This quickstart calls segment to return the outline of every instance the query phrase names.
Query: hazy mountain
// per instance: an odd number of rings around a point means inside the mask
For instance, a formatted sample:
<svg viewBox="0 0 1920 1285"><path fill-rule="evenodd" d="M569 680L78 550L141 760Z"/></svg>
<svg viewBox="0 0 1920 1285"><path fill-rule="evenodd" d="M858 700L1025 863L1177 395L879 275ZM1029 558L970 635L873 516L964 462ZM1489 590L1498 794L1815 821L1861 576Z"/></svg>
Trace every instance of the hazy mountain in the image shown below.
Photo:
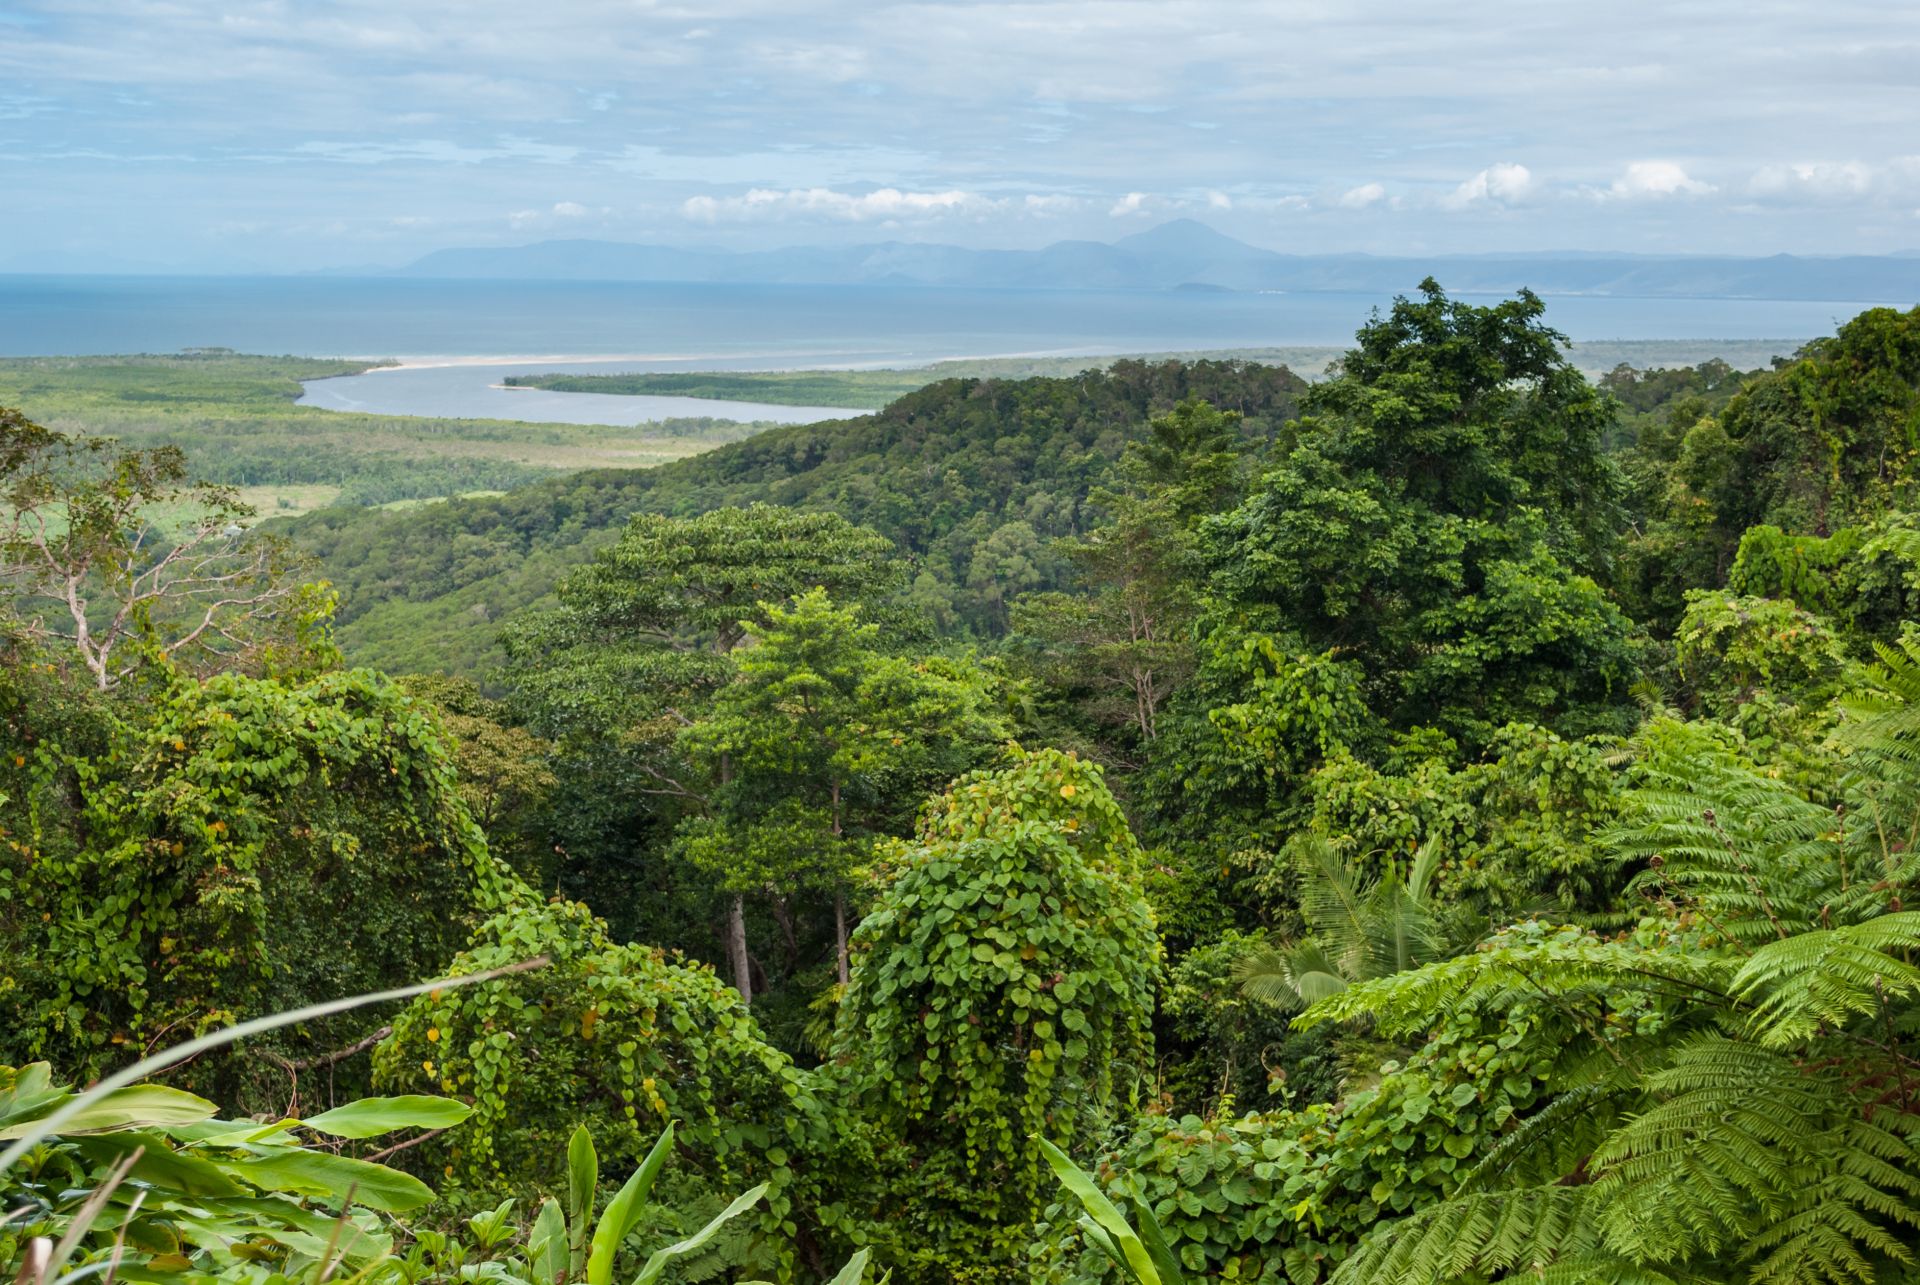
<svg viewBox="0 0 1920 1285"><path fill-rule="evenodd" d="M1109 243L1067 240L1032 251L978 250L946 245L895 241L848 246L802 246L747 252L585 240L557 240L516 247L450 249L433 253L395 272L400 276L464 278L822 284L906 284L939 286L1158 289L1215 287L1239 290L1403 292L1430 273L1453 291L1503 293L1527 286L1543 294L1790 299L1911 303L1920 298L1920 259L1898 256L1740 258L1630 255L1583 252L1515 253L1421 258L1357 255L1290 256L1248 244L1185 218Z"/></svg>

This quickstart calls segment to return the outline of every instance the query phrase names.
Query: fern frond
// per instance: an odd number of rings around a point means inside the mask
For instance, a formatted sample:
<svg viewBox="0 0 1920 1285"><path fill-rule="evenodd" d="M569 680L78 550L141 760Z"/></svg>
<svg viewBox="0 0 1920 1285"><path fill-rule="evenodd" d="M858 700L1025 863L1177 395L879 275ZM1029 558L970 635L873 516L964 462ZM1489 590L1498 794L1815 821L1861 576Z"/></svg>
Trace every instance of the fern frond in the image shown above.
<svg viewBox="0 0 1920 1285"><path fill-rule="evenodd" d="M1920 994L1920 968L1895 954L1920 951L1920 912L1904 911L1833 929L1806 932L1759 947L1733 977L1730 989L1740 998L1758 1001L1751 1023L1756 1038L1771 1048L1784 1048L1813 1037L1824 1026L1841 1027L1855 1017L1879 1015L1888 1002Z"/></svg>
<svg viewBox="0 0 1920 1285"><path fill-rule="evenodd" d="M1625 941L1603 941L1575 928L1523 923L1501 932L1470 953L1388 977L1358 983L1316 1004L1293 1021L1302 1030L1324 1022L1372 1017L1387 1035L1411 1033L1446 1018L1471 1012L1500 1011L1526 999L1592 997L1609 1003L1625 991L1650 991L1660 994L1689 993L1711 998L1722 995L1733 971L1733 962L1705 951L1652 951Z"/></svg>
<svg viewBox="0 0 1920 1285"><path fill-rule="evenodd" d="M1531 1277L1561 1260L1588 1258L1598 1246L1591 1187L1548 1185L1457 1196L1373 1231L1335 1273L1332 1285L1374 1285L1378 1282L1437 1285L1470 1276L1478 1278L1505 1271Z"/></svg>
<svg viewBox="0 0 1920 1285"><path fill-rule="evenodd" d="M1787 1054L1719 1036L1700 1036L1677 1048L1670 1064L1645 1078L1656 1104L1618 1130L1593 1156L1606 1246L1639 1262L1674 1263L1731 1253L1740 1258L1765 1253L1755 1278L1785 1282L1840 1282L1872 1279L1871 1262L1902 1258L1900 1226L1920 1226L1920 1179L1913 1176L1917 1154L1901 1131L1867 1122L1846 1083Z"/></svg>
<svg viewBox="0 0 1920 1285"><path fill-rule="evenodd" d="M1585 1084L1556 1096L1545 1108L1533 1113L1507 1132L1461 1180L1461 1192L1484 1190L1501 1183L1546 1183L1560 1180L1575 1172L1618 1122L1622 1104L1636 1095L1633 1086L1618 1081L1618 1064L1608 1061L1606 1065L1617 1073L1613 1082Z"/></svg>
<svg viewBox="0 0 1920 1285"><path fill-rule="evenodd" d="M1695 902L1721 930L1747 942L1760 941L1819 923L1822 910L1844 882L1844 863L1838 860L1838 832L1832 810L1799 794L1790 782L1758 768L1709 735L1667 729L1639 769L1640 785L1628 793L1620 819L1596 836L1619 860L1648 863L1630 887L1653 896L1675 896Z"/></svg>
<svg viewBox="0 0 1920 1285"><path fill-rule="evenodd" d="M1523 1277L1534 1285L1710 1285L1721 1285L1722 1277L1708 1278L1681 1271L1662 1271L1608 1254L1595 1254L1570 1258Z"/></svg>

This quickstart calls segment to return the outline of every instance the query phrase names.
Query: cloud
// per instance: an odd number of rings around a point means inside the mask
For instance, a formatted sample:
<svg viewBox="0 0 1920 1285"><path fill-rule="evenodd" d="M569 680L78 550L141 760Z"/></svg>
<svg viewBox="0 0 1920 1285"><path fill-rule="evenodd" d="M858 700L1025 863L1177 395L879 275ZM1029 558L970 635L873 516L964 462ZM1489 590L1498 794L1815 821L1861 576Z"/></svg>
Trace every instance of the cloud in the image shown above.
<svg viewBox="0 0 1920 1285"><path fill-rule="evenodd" d="M701 223L778 221L802 219L836 222L865 222L918 219L993 211L1004 203L975 193L956 189L936 192L912 192L889 187L865 193L854 193L815 187L785 190L756 188L738 196L718 197L703 195L687 199L681 206L683 217Z"/></svg>
<svg viewBox="0 0 1920 1285"><path fill-rule="evenodd" d="M452 165L472 165L495 160L529 161L562 166L580 156L581 148L541 143L526 138L502 137L492 145L473 146L442 139L397 140L382 142L368 140L303 142L281 155L262 154L246 158L258 161L310 160L319 159L363 166L415 162Z"/></svg>
<svg viewBox="0 0 1920 1285"><path fill-rule="evenodd" d="M803 44L783 41L755 46L752 54L764 64L806 79L840 84L861 78L869 72L869 59L866 50L847 45Z"/></svg>
<svg viewBox="0 0 1920 1285"><path fill-rule="evenodd" d="M891 220L946 221L954 240L993 246L1049 234L1092 237L1187 213L1254 241L1284 232L1289 249L1416 253L1579 246L1756 252L1910 249L1920 182L1891 163L1918 150L1912 132L1913 5L1874 0L1738 6L1734 0L1533 6L1519 23L1497 3L1446 7L1380 0L1357 22L1352 5L1292 0L1253 22L1243 0L900 0L545 0L534 23L514 0L230 0L0 0L0 123L8 183L36 199L8 210L0 253L26 259L43 248L128 262L225 263L224 248L202 231L235 209L276 228L337 217L364 229L393 216L433 216L419 243L505 236L508 210L578 230L551 209L556 190L620 209L623 231L645 240L708 218L719 241L770 245L782 219L820 229L820 239ZM867 196L888 189L927 198L970 193L956 205L881 209ZM288 234L271 247L290 269L323 265L318 253ZM146 157L135 203L109 157ZM1685 167L1664 175L1643 158L1669 156ZM1073 195L1029 206L1025 193Z"/></svg>
<svg viewBox="0 0 1920 1285"><path fill-rule="evenodd" d="M1714 190L1712 185L1691 178L1683 167L1673 161L1633 161L1605 193L1615 199L1638 200L1703 195Z"/></svg>
<svg viewBox="0 0 1920 1285"><path fill-rule="evenodd" d="M1509 205L1524 201L1535 189L1535 180L1530 170L1523 164L1502 162L1489 166L1463 182L1442 200L1442 204L1452 208L1463 208L1482 203Z"/></svg>
<svg viewBox="0 0 1920 1285"><path fill-rule="evenodd" d="M561 201L544 210L536 209L525 209L511 212L508 216L509 225L516 231L523 230L560 220L568 220L586 217L596 212L577 202ZM604 215L610 212L603 207L597 213Z"/></svg>
<svg viewBox="0 0 1920 1285"><path fill-rule="evenodd" d="M1223 211L1232 209L1233 201L1226 193L1216 190L1210 190L1207 194L1207 204L1210 209Z"/></svg>
<svg viewBox="0 0 1920 1285"><path fill-rule="evenodd" d="M1337 204L1343 208L1352 209L1363 209L1386 198L1386 189L1381 183L1371 182L1348 189L1337 199Z"/></svg>
<svg viewBox="0 0 1920 1285"><path fill-rule="evenodd" d="M1043 217L1067 214L1076 209L1080 203L1073 197L1055 194L1027 194L1021 203L1022 208L1027 213Z"/></svg>

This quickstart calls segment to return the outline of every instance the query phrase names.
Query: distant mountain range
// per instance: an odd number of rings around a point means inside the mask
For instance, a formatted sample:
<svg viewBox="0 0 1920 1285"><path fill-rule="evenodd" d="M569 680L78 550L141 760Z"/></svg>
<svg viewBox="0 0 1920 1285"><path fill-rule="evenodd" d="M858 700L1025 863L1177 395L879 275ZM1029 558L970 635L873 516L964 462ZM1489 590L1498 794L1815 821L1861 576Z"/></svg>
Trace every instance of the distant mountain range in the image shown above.
<svg viewBox="0 0 1920 1285"><path fill-rule="evenodd" d="M1572 252L1404 257L1282 254L1248 244L1184 218L1114 242L1064 241L1031 251L979 250L936 244L889 242L836 247L804 246L746 252L587 240L551 240L517 247L445 249L392 272L406 277L1000 287L1405 292L1430 273L1452 292L1505 292L1528 286L1540 294L1885 302L1911 305L1920 300L1920 257L1766 257L1658 256Z"/></svg>

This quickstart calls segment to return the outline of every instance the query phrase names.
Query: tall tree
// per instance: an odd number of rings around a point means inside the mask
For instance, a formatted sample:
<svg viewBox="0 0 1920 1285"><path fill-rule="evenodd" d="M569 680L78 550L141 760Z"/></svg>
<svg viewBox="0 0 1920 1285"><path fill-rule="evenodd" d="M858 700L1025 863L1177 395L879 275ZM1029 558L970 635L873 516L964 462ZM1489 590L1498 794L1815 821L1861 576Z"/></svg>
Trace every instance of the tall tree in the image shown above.
<svg viewBox="0 0 1920 1285"><path fill-rule="evenodd" d="M1617 534L1621 480L1601 447L1615 404L1585 381L1560 350L1564 338L1541 323L1542 303L1530 294L1486 308L1451 300L1429 279L1419 300L1402 299L1363 329L1339 376L1312 392L1294 443L1236 511L1206 524L1218 592L1237 605L1270 604L1313 651L1335 650L1364 666L1370 703L1402 726L1435 722L1474 745L1510 719L1579 724L1605 720L1623 699L1631 670L1630 625L1590 576L1606 567Z"/></svg>
<svg viewBox="0 0 1920 1285"><path fill-rule="evenodd" d="M560 609L528 621L509 637L510 670L521 699L542 731L602 748L611 739L622 745L637 781L632 787L667 835L685 817L709 812L714 791L728 788L735 772L730 752L716 756L710 777L679 754L676 741L734 676L733 653L772 604L817 588L853 601L881 595L896 585L905 571L888 540L835 515L756 505L686 519L636 514L619 540L562 586ZM753 987L742 890L729 897L724 941L731 974L742 995L751 998Z"/></svg>
<svg viewBox="0 0 1920 1285"><path fill-rule="evenodd" d="M852 868L875 836L903 830L925 792L972 766L987 747L1006 738L1010 729L992 708L988 679L979 668L932 659L889 655L879 649L879 626L861 621L858 605L838 606L821 589L794 598L789 608L769 607L740 663L738 678L720 693L709 713L689 728L682 741L698 761L730 765L730 776L713 796L713 822L699 826L699 851L732 888L821 888L832 898L837 979L849 980L847 896Z"/></svg>
<svg viewBox="0 0 1920 1285"><path fill-rule="evenodd" d="M1073 693L1084 714L1098 725L1122 728L1143 744L1156 739L1161 706L1195 668L1192 626L1199 612L1205 570L1195 529L1200 519L1234 504L1241 492L1247 443L1240 430L1241 416L1192 398L1150 421L1147 438L1130 445L1120 461L1114 486L1093 489L1088 501L1105 512L1106 520L1081 537L1064 539L1056 545L1077 570L1078 592L1029 594L1014 606L1013 628L1036 644L1042 673L1060 689Z"/></svg>

